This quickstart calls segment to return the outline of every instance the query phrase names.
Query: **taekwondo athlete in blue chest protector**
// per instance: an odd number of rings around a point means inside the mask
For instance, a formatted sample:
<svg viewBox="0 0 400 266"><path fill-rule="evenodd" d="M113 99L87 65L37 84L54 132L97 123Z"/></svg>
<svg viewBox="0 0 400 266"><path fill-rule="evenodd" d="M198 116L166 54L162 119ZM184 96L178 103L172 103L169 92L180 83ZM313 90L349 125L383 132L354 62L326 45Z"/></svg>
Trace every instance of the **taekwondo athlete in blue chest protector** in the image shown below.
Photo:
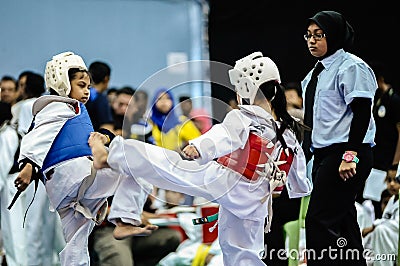
<svg viewBox="0 0 400 266"><path fill-rule="evenodd" d="M51 95L40 96L33 105L34 122L31 130L22 138L20 155L18 160L21 171L14 183L19 192L24 191L33 179L40 179L44 184L52 207L60 215L66 246L60 253L61 265L90 265L90 260L88 252L88 237L96 223L100 223L106 214L107 206L107 197L113 195L117 189L122 175L110 169L97 170L93 168L92 154L87 140L93 129L91 121L84 105L90 97L89 89L91 82L90 75L82 58L71 52L65 52L55 56L47 63L45 72L46 86ZM134 202L138 204L135 208L136 218L140 224L140 214L147 195L143 186L151 188L146 182L141 186L137 185L137 197ZM138 233L145 233L150 234L156 227L138 228ZM108 140L114 136L109 132Z"/></svg>

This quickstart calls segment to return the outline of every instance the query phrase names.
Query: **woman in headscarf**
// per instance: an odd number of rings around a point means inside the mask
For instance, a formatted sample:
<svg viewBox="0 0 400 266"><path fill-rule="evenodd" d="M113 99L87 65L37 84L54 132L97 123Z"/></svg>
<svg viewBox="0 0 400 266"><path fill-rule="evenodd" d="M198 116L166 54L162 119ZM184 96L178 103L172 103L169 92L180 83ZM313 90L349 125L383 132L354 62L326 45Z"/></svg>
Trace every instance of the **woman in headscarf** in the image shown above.
<svg viewBox="0 0 400 266"><path fill-rule="evenodd" d="M308 254L307 265L367 265L363 255L363 247L356 213L355 200L358 194L362 192L363 187L372 167L372 146L374 145L375 125L372 115L372 104L377 85L372 69L361 59L347 51L353 43L354 33L353 29L341 13L333 11L322 11L308 19L306 34L304 36L310 53L318 60L315 68L309 72L302 82L303 94L305 101L305 112L304 123L313 130L304 133L303 148L308 160L313 156L312 177L314 184L306 218L306 239Z"/></svg>
<svg viewBox="0 0 400 266"><path fill-rule="evenodd" d="M182 147L186 145L188 141L201 135L201 133L192 121L185 119L180 119L176 114L174 100L171 91L165 88L160 88L155 93L151 103L151 120L153 124L153 137L157 146L160 146L171 150L180 151Z"/></svg>

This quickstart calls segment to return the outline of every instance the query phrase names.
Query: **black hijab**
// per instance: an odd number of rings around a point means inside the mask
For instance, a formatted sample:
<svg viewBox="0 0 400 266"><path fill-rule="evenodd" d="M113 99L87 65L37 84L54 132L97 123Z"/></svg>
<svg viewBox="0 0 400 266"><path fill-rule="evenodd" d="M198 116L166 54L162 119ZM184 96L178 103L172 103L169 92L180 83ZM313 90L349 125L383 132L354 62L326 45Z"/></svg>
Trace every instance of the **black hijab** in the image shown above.
<svg viewBox="0 0 400 266"><path fill-rule="evenodd" d="M327 45L328 50L324 57L330 56L334 53L339 49L343 48L345 50L349 49L352 45L354 40L354 31L352 27L346 20L343 15L337 12L333 11L321 11L314 15L313 17L309 18L308 22L314 22L323 30L326 35Z"/></svg>

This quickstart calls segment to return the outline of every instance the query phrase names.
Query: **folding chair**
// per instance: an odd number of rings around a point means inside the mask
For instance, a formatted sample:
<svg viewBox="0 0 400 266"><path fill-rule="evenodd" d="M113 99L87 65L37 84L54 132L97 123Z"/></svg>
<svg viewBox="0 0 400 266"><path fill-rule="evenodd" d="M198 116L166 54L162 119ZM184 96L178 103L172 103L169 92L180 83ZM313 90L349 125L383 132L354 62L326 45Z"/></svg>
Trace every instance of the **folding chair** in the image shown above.
<svg viewBox="0 0 400 266"><path fill-rule="evenodd" d="M283 227L285 239L288 239L288 247L289 251L288 256L289 256L288 261L288 266L298 266L299 263L296 255L300 256L299 252L300 230L305 227L305 219L308 207L310 196L306 196L301 199L299 219L285 223ZM298 251L294 253L294 251Z"/></svg>

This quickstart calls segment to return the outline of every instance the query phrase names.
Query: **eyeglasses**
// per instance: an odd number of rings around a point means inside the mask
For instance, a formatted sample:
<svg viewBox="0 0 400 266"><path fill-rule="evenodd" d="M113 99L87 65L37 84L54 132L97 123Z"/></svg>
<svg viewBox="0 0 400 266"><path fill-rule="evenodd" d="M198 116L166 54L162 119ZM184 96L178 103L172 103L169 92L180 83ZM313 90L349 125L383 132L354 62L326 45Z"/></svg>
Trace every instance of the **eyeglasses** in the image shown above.
<svg viewBox="0 0 400 266"><path fill-rule="evenodd" d="M317 33L315 34L306 34L303 36L306 41L307 41L313 37L315 41L319 41L326 37L327 36L323 33Z"/></svg>

